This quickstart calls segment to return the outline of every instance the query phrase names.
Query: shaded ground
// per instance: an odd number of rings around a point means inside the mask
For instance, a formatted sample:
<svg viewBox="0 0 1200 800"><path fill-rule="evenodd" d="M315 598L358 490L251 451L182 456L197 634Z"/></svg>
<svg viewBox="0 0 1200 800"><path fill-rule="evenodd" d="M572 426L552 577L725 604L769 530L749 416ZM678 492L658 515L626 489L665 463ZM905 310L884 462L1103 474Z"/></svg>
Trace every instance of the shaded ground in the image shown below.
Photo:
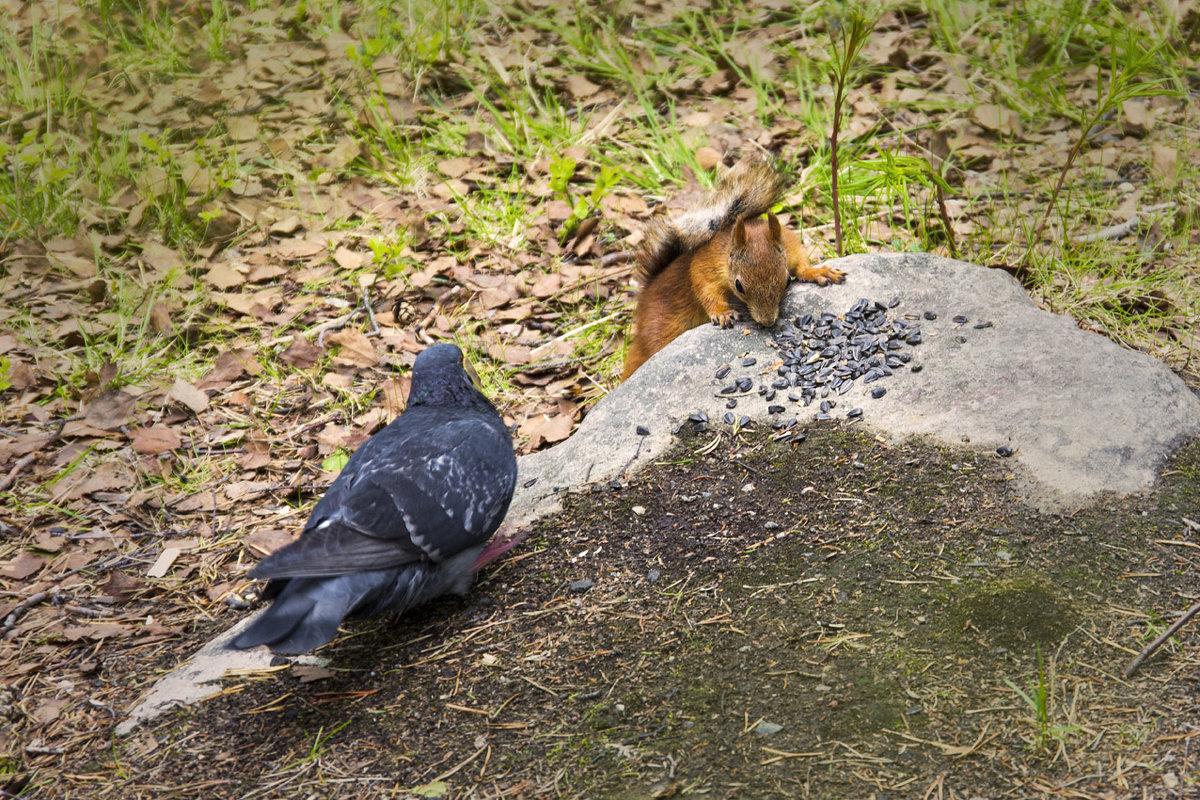
<svg viewBox="0 0 1200 800"><path fill-rule="evenodd" d="M406 789L420 796L671 797L1169 797L1195 794L1200 777L1192 739L1200 735L1195 628L1186 628L1130 681L1119 677L1130 657L1200 593L1196 542L1183 519L1200 519L1200 444L1171 460L1151 497L1109 502L1074 516L1033 515L1011 499L1007 462L991 453L939 450L916 442L888 448L863 431L815 427L801 444L783 445L751 433L735 442L691 434L678 451L628 485L570 499L566 513L541 525L522 554L505 562L465 599L437 603L394 623L357 623L329 649L328 669L280 664L274 672L230 678L213 698L110 746L110 710L77 704L69 713L91 720L64 755L29 759L35 770L8 785L37 797L384 797ZM119 712L164 669L234 617L193 630L174 651L131 647L102 661L88 683ZM1040 683L1048 694L1043 725L1034 706Z"/></svg>

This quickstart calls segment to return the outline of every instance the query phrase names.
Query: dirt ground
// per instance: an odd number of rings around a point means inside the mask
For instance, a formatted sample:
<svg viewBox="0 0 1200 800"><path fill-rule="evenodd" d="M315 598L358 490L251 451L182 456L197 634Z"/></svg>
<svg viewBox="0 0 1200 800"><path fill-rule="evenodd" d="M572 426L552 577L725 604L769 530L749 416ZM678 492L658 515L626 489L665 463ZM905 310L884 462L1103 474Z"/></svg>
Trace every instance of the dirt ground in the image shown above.
<svg viewBox="0 0 1200 800"><path fill-rule="evenodd" d="M1154 493L1063 516L1032 513L1013 499L1012 462L990 453L936 448L916 441L888 447L861 428L817 424L801 443L778 443L761 433L685 433L676 452L630 482L569 497L565 512L543 521L518 553L487 574L468 597L437 602L398 620L356 621L323 654L328 667L298 666L280 658L272 672L231 676L204 703L166 716L128 739L114 739L111 727L157 677L240 616L201 621L170 648L111 645L97 652L93 686L119 700L74 709L89 720L70 748L6 766L3 797L294 797L599 798L705 797L804 798L1196 797L1200 790L1199 626L1186 627L1128 680L1121 673L1132 657L1200 594L1198 537L1184 520L1200 519L1200 444L1190 445L1168 464Z"/></svg>

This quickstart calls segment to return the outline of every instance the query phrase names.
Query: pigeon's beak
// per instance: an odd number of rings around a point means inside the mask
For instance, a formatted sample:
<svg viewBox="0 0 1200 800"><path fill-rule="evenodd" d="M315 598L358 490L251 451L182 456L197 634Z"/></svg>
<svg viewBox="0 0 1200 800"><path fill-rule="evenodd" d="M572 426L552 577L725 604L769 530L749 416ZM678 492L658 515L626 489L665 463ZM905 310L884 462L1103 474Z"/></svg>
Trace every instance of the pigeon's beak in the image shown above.
<svg viewBox="0 0 1200 800"><path fill-rule="evenodd" d="M481 381L478 374L472 365L471 362L464 357L462 363L463 368L469 377L473 385L478 389L482 390Z"/></svg>

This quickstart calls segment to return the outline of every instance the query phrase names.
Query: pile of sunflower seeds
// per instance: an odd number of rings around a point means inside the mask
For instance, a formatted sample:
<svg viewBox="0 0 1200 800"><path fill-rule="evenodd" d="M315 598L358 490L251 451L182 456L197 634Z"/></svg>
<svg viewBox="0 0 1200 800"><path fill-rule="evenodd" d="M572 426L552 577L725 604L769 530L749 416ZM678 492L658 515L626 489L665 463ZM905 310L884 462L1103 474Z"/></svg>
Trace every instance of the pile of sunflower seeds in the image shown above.
<svg viewBox="0 0 1200 800"><path fill-rule="evenodd" d="M759 373L757 391L752 376L739 376L724 384L718 393L727 399L723 422L742 428L750 423L750 416L737 417L733 412L740 398L755 394L767 401L773 427L783 435L798 422L797 418L786 419L784 400L806 407L815 402L820 405L816 420L832 420L838 398L851 390L857 382L867 386L905 367L917 373L923 366L914 360L911 348L922 343L921 320L937 320L935 311L891 317L888 313L901 303L898 296L886 304L862 298L842 316L827 312L800 316L775 337L780 361L774 373ZM688 417L698 431L707 430L708 418L704 412L696 412ZM714 374L717 381L727 381L735 365L724 364ZM855 407L846 412L845 417L853 422L863 417L863 408ZM870 389L871 398L878 399L886 394L887 388L876 386ZM756 358L746 356L737 363L744 368L755 367ZM962 315L954 317L955 324L962 325L969 321ZM976 328L992 327L989 322L977 324Z"/></svg>

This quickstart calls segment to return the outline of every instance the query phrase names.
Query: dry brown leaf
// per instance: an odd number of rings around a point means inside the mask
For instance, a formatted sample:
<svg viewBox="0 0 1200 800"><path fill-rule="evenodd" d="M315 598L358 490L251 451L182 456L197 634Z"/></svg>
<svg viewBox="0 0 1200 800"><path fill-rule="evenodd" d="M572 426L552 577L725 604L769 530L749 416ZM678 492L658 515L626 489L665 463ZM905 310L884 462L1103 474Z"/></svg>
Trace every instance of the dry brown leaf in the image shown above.
<svg viewBox="0 0 1200 800"><path fill-rule="evenodd" d="M256 558L264 557L295 541L295 537L283 530L277 529L263 529L246 536L242 541L250 553Z"/></svg>
<svg viewBox="0 0 1200 800"><path fill-rule="evenodd" d="M144 584L140 579L119 570L114 570L109 573L108 580L100 587L101 591L116 602L122 604L128 602L136 592L142 588Z"/></svg>
<svg viewBox="0 0 1200 800"><path fill-rule="evenodd" d="M518 431L520 435L526 435L530 437L529 446L531 450L536 450L546 443L554 443L564 440L569 436L573 422L572 417L559 414L548 416L543 414L531 418L521 425Z"/></svg>
<svg viewBox="0 0 1200 800"><path fill-rule="evenodd" d="M50 698L41 703L31 714L32 719L41 725L45 725L57 719L60 715L62 710L69 702L69 698L65 697Z"/></svg>
<svg viewBox="0 0 1200 800"><path fill-rule="evenodd" d="M120 390L113 390L101 394L90 404L85 415L85 421L90 425L103 430L113 430L121 426L128 420L136 401L134 397Z"/></svg>
<svg viewBox="0 0 1200 800"><path fill-rule="evenodd" d="M37 573L47 562L46 558L27 551L24 551L12 559L0 566L0 577L9 578L16 580L23 580Z"/></svg>
<svg viewBox="0 0 1200 800"><path fill-rule="evenodd" d="M579 73L571 73L567 79L567 87L572 96L576 99L581 99L593 95L599 91L601 87L593 83L583 75Z"/></svg>
<svg viewBox="0 0 1200 800"><path fill-rule="evenodd" d="M1007 136L1020 133L1021 127L1019 114L1011 109L995 104L985 104L974 108L971 113L972 119L985 129Z"/></svg>
<svg viewBox="0 0 1200 800"><path fill-rule="evenodd" d="M208 394L182 378L177 378L167 395L167 399L181 403L189 408L193 413L200 414L209 407L209 398Z"/></svg>
<svg viewBox="0 0 1200 800"><path fill-rule="evenodd" d="M335 357L333 361L360 367L368 367L378 365L379 357L372 343L362 332L356 329L344 329L326 336L326 342L340 346L340 350Z"/></svg>
<svg viewBox="0 0 1200 800"><path fill-rule="evenodd" d="M182 439L175 429L165 425L158 424L153 426L137 429L132 438L132 446L135 452L145 455L155 455L177 449L182 446Z"/></svg>
<svg viewBox="0 0 1200 800"><path fill-rule="evenodd" d="M208 269L205 278L207 283L220 290L224 290L243 285L246 281L246 276L227 262L218 262Z"/></svg>
<svg viewBox="0 0 1200 800"><path fill-rule="evenodd" d="M310 368L316 365L324 355L324 349L297 334L289 346L279 357L283 361L291 366L302 369Z"/></svg>
<svg viewBox="0 0 1200 800"><path fill-rule="evenodd" d="M334 252L333 257L336 263L344 269L352 270L358 268L365 262L367 257L361 253L353 251L343 246L339 246Z"/></svg>
<svg viewBox="0 0 1200 800"><path fill-rule="evenodd" d="M468 172L473 165L470 159L463 157L457 157L455 158L447 159L437 162L437 167L440 172L449 178L459 178Z"/></svg>
<svg viewBox="0 0 1200 800"><path fill-rule="evenodd" d="M109 622L81 625L67 625L62 630L62 635L69 641L78 641L84 639L100 640L105 638L131 636L133 632L133 626L126 623Z"/></svg>
<svg viewBox="0 0 1200 800"><path fill-rule="evenodd" d="M297 260L311 257L325 252L327 248L326 243L319 241L309 240L303 237L295 237L278 242L275 247L275 255L285 260Z"/></svg>
<svg viewBox="0 0 1200 800"><path fill-rule="evenodd" d="M1174 182L1177 173L1178 153L1176 149L1163 144L1152 144L1151 151L1154 176Z"/></svg>
<svg viewBox="0 0 1200 800"><path fill-rule="evenodd" d="M259 132L259 123L253 117L246 115L238 115L227 118L225 122L230 139L236 142L247 142L257 139Z"/></svg>
<svg viewBox="0 0 1200 800"><path fill-rule="evenodd" d="M165 303L157 302L152 306L150 314L150 323L153 330L157 333L161 335L170 333L174 328L170 315L170 309Z"/></svg>

